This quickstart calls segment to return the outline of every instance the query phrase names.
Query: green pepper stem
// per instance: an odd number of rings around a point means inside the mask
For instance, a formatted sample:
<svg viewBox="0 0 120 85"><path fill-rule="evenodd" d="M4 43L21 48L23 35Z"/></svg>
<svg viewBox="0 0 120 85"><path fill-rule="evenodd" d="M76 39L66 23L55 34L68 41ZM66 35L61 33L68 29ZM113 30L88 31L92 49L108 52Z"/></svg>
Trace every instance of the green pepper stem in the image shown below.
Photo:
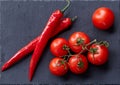
<svg viewBox="0 0 120 85"><path fill-rule="evenodd" d="M66 9L70 6L70 0L65 0L67 1L67 5L62 9L61 10L62 13L64 13Z"/></svg>
<svg viewBox="0 0 120 85"><path fill-rule="evenodd" d="M77 18L77 16L73 16L75 17L71 18L71 21L74 22Z"/></svg>

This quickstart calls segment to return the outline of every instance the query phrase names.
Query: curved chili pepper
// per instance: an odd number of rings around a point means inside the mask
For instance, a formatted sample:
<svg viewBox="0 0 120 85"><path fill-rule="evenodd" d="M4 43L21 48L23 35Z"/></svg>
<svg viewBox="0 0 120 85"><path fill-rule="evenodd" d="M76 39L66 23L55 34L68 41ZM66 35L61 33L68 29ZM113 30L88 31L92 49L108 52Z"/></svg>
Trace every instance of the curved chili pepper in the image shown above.
<svg viewBox="0 0 120 85"><path fill-rule="evenodd" d="M3 71L7 69L12 66L12 65L16 63L25 57L25 55L26 55L33 51L35 47L39 37L41 36L38 36L37 38L33 40L28 44L17 52L14 56L3 65L1 70ZM60 23L57 27L55 31L54 32L51 37L55 36L56 35L60 32L67 28L68 28L69 24L68 25L69 21L69 18L64 18L66 19L62 19ZM62 12L66 11L64 10L67 9L67 6L62 10Z"/></svg>
<svg viewBox="0 0 120 85"><path fill-rule="evenodd" d="M48 21L48 22L45 27L40 37L39 38L39 39L36 45L34 50L33 55L30 61L29 74L29 80L31 81L33 76L38 63L41 56L47 43L50 38L50 37L58 24L62 16L64 11L69 7L70 3L69 0L67 6L64 6L66 7L62 10L58 10L54 12L53 12Z"/></svg>
<svg viewBox="0 0 120 85"><path fill-rule="evenodd" d="M40 36L39 36L33 40L28 44L21 49L11 58L3 65L1 70L3 71L6 70L19 61L24 58L25 58L25 56L33 51ZM76 16L71 19L72 18L66 18L62 19L60 23L54 31L54 32L51 37L57 36L56 35L64 30L66 30L72 23L77 17Z"/></svg>

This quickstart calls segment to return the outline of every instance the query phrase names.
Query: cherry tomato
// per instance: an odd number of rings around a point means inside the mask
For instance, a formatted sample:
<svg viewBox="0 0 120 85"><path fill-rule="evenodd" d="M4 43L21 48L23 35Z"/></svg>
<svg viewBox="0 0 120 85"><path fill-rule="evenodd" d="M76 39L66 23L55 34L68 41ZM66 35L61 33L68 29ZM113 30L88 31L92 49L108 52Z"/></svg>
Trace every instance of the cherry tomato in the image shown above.
<svg viewBox="0 0 120 85"><path fill-rule="evenodd" d="M110 9L106 7L101 7L97 9L96 9L92 16L92 21L95 27L102 30L107 30L108 29L113 25L114 21L114 14L111 9Z"/></svg>
<svg viewBox="0 0 120 85"><path fill-rule="evenodd" d="M69 39L69 43L70 47L73 52L78 53L82 50L82 46L84 46L84 45L89 43L90 41L90 39L88 35L83 32L74 32L70 37Z"/></svg>
<svg viewBox="0 0 120 85"><path fill-rule="evenodd" d="M57 57L61 57L67 54L68 54L67 48L68 50L69 48L69 44L67 40L63 38L58 38L54 40L53 40L50 46L50 49L53 55Z"/></svg>
<svg viewBox="0 0 120 85"><path fill-rule="evenodd" d="M90 48L90 52L88 52L88 56L87 54L88 60L89 62L95 65L102 65L106 63L108 59L108 48L106 46L98 44L93 44Z"/></svg>
<svg viewBox="0 0 120 85"><path fill-rule="evenodd" d="M62 76L66 74L68 70L68 65L66 61L59 57L56 57L52 59L49 65L50 72L55 75L58 76Z"/></svg>
<svg viewBox="0 0 120 85"><path fill-rule="evenodd" d="M79 56L74 56L70 57L69 61L67 62L70 64L68 64L71 71L72 72L75 74L81 74L85 72L86 72L86 71L88 68L88 63L87 58L83 55L77 55Z"/></svg>

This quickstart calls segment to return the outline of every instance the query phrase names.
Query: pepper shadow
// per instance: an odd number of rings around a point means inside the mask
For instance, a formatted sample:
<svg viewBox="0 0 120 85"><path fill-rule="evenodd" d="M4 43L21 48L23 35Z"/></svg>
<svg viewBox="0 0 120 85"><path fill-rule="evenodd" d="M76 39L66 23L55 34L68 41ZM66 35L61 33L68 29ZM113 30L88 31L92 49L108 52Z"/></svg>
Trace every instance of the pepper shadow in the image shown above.
<svg viewBox="0 0 120 85"><path fill-rule="evenodd" d="M67 80L71 80L69 79L73 80L71 79L80 80L78 79L85 80L91 78L91 76L92 76L90 72L90 68L88 67L87 71L85 73L79 74L75 74L73 73L69 70L67 74L66 75L61 77L62 80L66 81Z"/></svg>
<svg viewBox="0 0 120 85"><path fill-rule="evenodd" d="M108 59L106 63L102 65L97 65L99 66L95 65L92 65L91 63L91 65L94 69L95 67L97 71L100 72L107 73L112 67L113 63L116 63L113 61L115 61L114 57L111 56L116 54L111 50L109 50L109 52Z"/></svg>

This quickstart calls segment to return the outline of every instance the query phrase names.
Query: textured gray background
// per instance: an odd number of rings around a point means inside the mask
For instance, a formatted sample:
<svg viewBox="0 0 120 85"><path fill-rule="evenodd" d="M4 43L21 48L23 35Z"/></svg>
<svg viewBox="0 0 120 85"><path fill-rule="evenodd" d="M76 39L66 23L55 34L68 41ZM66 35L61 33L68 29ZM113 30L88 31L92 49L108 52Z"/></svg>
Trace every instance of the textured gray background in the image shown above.
<svg viewBox="0 0 120 85"><path fill-rule="evenodd" d="M4 72L0 73L1 77L0 80L0 84L8 83L15 84L52 84L50 85L57 84L81 84L79 83L88 84L92 84L90 83L98 84L102 84L107 83L111 84L115 83L120 84L120 53L119 55L120 48L120 16L120 12L119 1L72 1L71 6L65 13L65 17L72 17L76 15L79 16L77 20L71 28L71 29L64 32L57 36L55 37L65 37L67 40L70 35L71 34L76 31L82 31L88 34L91 38L92 41L92 39L105 40L109 41L110 45L109 50L110 52L109 57L109 61L105 65L98 67L94 66L90 64L89 68L86 74L82 75L75 75L70 72L65 76L63 77L57 77L53 75L49 72L48 66L50 61L53 57L49 50L49 43L47 46L43 54L35 74L32 82L29 82L28 77L28 73L29 63L31 56L31 55L25 56L27 57L16 64L11 68ZM65 1L53 1L49 2L45 1L3 1L0 3L1 5L0 10L1 14L0 21L1 21L0 26L0 47L1 51L0 52L1 56L0 57L1 61L0 63L0 67L13 55L22 47L41 33L51 13L56 9L61 8L65 5ZM107 31L103 31L95 29L96 28L92 25L91 18L92 14L96 8L101 7L101 6L105 6L111 8L115 14L115 23L111 29Z"/></svg>

